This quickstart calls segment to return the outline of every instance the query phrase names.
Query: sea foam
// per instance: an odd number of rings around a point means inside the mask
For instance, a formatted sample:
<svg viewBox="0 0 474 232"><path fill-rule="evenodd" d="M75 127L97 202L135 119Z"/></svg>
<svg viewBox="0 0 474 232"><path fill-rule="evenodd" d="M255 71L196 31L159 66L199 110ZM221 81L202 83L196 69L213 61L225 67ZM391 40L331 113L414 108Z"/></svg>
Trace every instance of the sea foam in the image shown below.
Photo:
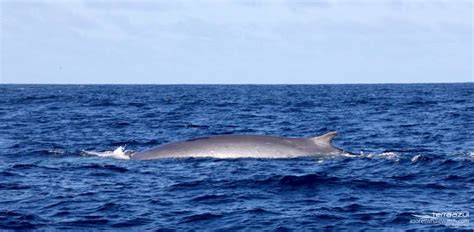
<svg viewBox="0 0 474 232"><path fill-rule="evenodd" d="M90 156L95 156L111 158L118 159L130 159L130 155L131 153L130 151L126 151L124 146L121 146L112 151L101 151L103 152L95 151L83 151L83 155Z"/></svg>

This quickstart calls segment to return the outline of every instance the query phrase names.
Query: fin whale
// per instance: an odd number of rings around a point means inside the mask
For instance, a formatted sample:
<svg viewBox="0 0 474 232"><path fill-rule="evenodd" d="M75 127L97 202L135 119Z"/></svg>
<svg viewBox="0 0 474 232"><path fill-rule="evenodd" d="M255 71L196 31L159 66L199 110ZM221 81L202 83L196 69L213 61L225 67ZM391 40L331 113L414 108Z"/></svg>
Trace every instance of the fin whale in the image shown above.
<svg viewBox="0 0 474 232"><path fill-rule="evenodd" d="M332 145L331 141L337 134L336 130L320 136L308 138L291 138L270 136L258 135L220 135L207 137L203 137L182 141L160 145L149 149L131 154L130 158L137 160L147 160L165 158L211 157L212 158L290 158L306 156L314 156L335 155L344 153L344 151Z"/></svg>

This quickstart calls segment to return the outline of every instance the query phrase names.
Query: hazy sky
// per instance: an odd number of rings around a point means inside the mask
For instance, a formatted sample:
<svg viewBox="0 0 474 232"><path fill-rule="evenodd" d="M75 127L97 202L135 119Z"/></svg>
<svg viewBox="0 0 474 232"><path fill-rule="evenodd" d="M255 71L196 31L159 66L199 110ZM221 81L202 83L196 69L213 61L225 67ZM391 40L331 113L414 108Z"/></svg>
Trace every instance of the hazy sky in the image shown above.
<svg viewBox="0 0 474 232"><path fill-rule="evenodd" d="M473 82L473 0L405 0L335 0L331 1L319 0L237 0L233 1L167 0L161 1L61 0L0 0L1 14L0 83L152 83L161 84L184 83L192 84L201 83L306 83L310 84L327 83L397 83L420 82Z"/></svg>

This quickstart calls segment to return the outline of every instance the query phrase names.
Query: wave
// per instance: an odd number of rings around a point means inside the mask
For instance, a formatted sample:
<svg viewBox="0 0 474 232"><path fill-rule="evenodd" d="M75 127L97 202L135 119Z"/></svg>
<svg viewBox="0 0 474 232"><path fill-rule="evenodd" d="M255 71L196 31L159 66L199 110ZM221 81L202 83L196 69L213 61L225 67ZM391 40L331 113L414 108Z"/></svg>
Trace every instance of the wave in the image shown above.
<svg viewBox="0 0 474 232"><path fill-rule="evenodd" d="M343 154L338 157L351 158L357 158L379 160L387 160L396 162L407 161L412 163L425 162L443 161L448 162L453 161L451 162L464 161L474 161L474 152L461 152L453 154L437 154L426 152L420 152L413 154L409 154L401 152L397 152L389 151L391 152L371 153L367 153L361 152L358 154Z"/></svg>
<svg viewBox="0 0 474 232"><path fill-rule="evenodd" d="M7 210L2 210L0 213L0 230L34 230L39 228L37 227L44 225L45 219L39 216L33 214L29 214L23 213Z"/></svg>
<svg viewBox="0 0 474 232"><path fill-rule="evenodd" d="M80 167L80 168L85 169L100 170L104 170L108 171L121 173L129 171L127 168L118 166L105 164L106 165L100 164L88 164L90 165L85 165Z"/></svg>
<svg viewBox="0 0 474 232"><path fill-rule="evenodd" d="M198 213L188 216L184 217L183 220L184 223L188 223L197 221L201 221L213 219L217 219L223 217L223 215L221 214L212 213L208 212L203 212L205 213Z"/></svg>

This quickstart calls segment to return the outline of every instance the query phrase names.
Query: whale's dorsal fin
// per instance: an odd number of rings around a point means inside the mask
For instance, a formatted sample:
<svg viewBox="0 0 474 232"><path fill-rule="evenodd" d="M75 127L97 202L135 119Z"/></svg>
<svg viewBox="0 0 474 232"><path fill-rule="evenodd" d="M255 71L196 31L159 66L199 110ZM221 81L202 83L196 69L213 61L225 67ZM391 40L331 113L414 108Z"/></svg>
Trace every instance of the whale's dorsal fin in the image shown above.
<svg viewBox="0 0 474 232"><path fill-rule="evenodd" d="M337 131L332 131L323 135L311 138L314 142L324 143L328 143L330 144L333 139L337 134Z"/></svg>

